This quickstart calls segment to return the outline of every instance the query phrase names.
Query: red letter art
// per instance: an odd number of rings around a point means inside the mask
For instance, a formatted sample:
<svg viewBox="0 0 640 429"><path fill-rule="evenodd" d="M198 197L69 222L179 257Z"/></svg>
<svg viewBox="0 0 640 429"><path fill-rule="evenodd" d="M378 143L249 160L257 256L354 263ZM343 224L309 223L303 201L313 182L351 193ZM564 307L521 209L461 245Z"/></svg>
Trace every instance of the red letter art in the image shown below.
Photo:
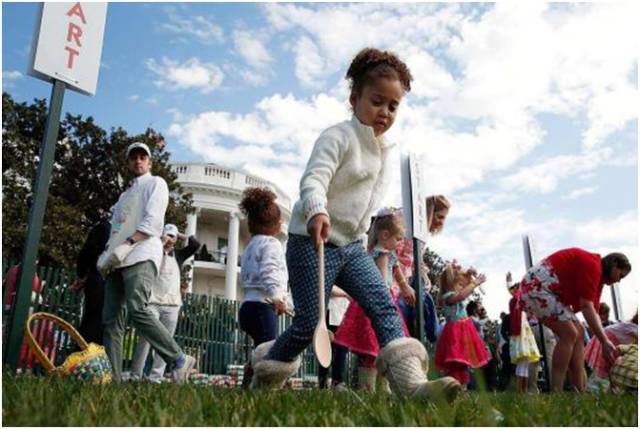
<svg viewBox="0 0 640 429"><path fill-rule="evenodd" d="M71 43L72 39L74 39L77 46L81 48L82 45L80 41L80 37L81 37L83 32L81 28L75 24L70 22L68 27L68 31L66 40Z"/></svg>
<svg viewBox="0 0 640 429"><path fill-rule="evenodd" d="M67 66L69 69L73 68L74 57L77 55L79 55L79 51L76 50L67 46L64 49L69 52Z"/></svg>
<svg viewBox="0 0 640 429"><path fill-rule="evenodd" d="M80 2L77 2L66 14L70 17L73 15L79 16L82 21L82 23L86 25L86 21Z"/></svg>

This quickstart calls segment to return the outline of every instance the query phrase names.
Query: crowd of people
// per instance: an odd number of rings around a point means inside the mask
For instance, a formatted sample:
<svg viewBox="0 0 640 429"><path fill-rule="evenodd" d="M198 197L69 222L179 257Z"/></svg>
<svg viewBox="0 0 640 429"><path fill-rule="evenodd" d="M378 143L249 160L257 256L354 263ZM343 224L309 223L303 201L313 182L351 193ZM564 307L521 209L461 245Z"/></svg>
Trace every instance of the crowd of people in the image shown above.
<svg viewBox="0 0 640 429"><path fill-rule="evenodd" d="M252 188L246 189L239 207L246 216L251 237L241 258L241 277L245 296L239 312L239 326L252 338L255 348L245 370L245 387L279 388L298 370L302 351L310 345L319 316L317 251L323 247L328 327L332 334L331 384L325 367L319 374L320 386L344 389L345 357L348 349L358 356L358 387L370 391L378 389L403 397L452 400L461 390L485 385L492 390L508 388L513 374L520 393L536 387L543 341L554 391L563 390L567 373L573 390L586 390L584 328L575 315L582 312L594 341L587 348L588 360L600 377L610 371L620 350L615 347L631 338L632 326L605 325L598 316L603 285L616 284L632 270L628 258L617 252L602 257L578 248L558 250L527 271L522 281L514 283L509 273L506 282L512 298L500 321L490 322L480 302L469 298L486 280L485 275L456 261L448 263L433 286L429 280L427 263L413 260L413 242L406 238L401 209L380 208L372 219L370 215L381 205L389 184L391 144L383 137L394 122L404 95L411 90L412 75L404 62L391 52L364 48L351 62L346 76L349 81L352 118L326 129L316 141L300 182L300 197L293 207L285 250L278 238L282 220L275 194L268 189ZM102 339L112 364L114 381L122 381L123 336L127 317L142 339L136 347L133 375L140 378L150 347L154 354L150 380L160 381L166 366L175 382L184 382L196 364L195 358L184 353L173 337L181 301L180 265L200 247L196 239L179 234L176 226L163 223L168 201L168 187L162 178L151 175L151 151L144 143L134 143L127 148L127 163L134 180L112 208L110 221L95 227L81 252L76 289L85 289L85 310L80 332L93 342ZM428 232L440 234L452 205L445 196L437 195L426 198ZM415 339L417 306L423 306L427 338L435 343L435 367L443 376L428 380L429 357L423 343ZM415 263L426 284L423 302L418 302L411 284ZM290 327L277 337L277 317L283 313L295 314ZM176 240L187 242L185 249L174 250ZM541 322L546 327L542 339L538 327Z"/></svg>

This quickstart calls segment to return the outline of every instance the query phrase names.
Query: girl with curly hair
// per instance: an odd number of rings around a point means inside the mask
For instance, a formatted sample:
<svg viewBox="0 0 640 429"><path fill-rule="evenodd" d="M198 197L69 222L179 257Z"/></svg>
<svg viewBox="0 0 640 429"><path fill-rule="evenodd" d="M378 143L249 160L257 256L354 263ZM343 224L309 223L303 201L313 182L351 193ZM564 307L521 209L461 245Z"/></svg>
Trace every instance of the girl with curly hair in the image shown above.
<svg viewBox="0 0 640 429"><path fill-rule="evenodd" d="M273 192L265 188L249 188L244 191L242 200L238 206L247 217L249 230L252 236L241 258L241 278L244 289L244 299L239 311L240 326L253 340L255 346L275 339L277 331L277 316L288 310L286 302L288 275L282 245L276 237L281 228L281 214ZM243 386L247 388L252 376L251 364L245 367Z"/></svg>
<svg viewBox="0 0 640 429"><path fill-rule="evenodd" d="M334 283L350 295L362 308L370 320L381 348L376 363L379 373L388 379L392 391L398 396L432 398L443 395L452 400L461 387L452 377L428 382L426 376L427 352L418 340L405 337L401 321L388 287L360 239L367 229L371 213L381 204L389 183L389 153L392 145L383 137L395 121L403 97L411 88L412 76L407 66L394 53L368 48L358 52L345 75L351 85L350 102L353 113L352 119L335 125L323 131L315 144L300 183L300 199L295 203L290 221L286 255L293 298L297 310L291 326L274 342L263 343L253 353L254 387L281 387L289 376L296 372L300 364L300 354L311 342L319 316L317 293L319 267L316 252L322 242L327 243L324 247L326 297Z"/></svg>

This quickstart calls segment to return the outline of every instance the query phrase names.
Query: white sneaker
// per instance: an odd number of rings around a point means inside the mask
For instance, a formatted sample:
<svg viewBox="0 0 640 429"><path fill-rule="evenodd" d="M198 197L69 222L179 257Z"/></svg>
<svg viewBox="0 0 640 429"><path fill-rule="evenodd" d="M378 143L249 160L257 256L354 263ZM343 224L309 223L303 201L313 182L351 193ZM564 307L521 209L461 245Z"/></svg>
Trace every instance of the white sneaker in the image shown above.
<svg viewBox="0 0 640 429"><path fill-rule="evenodd" d="M332 384L331 389L337 391L347 391L348 389L347 385L343 382L338 382L340 383Z"/></svg>
<svg viewBox="0 0 640 429"><path fill-rule="evenodd" d="M184 355L185 359L183 365L179 368L174 369L172 372L172 378L175 383L183 383L186 381L191 370L195 367L196 361L194 357L188 355Z"/></svg>

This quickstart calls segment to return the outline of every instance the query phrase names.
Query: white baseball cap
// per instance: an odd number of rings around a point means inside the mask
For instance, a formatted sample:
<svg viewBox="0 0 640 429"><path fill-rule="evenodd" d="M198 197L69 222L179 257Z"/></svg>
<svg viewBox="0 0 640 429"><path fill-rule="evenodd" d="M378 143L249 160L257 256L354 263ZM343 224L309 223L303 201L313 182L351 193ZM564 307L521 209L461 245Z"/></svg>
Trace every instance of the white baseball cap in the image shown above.
<svg viewBox="0 0 640 429"><path fill-rule="evenodd" d="M178 234L178 228L173 224L166 224L163 231L163 235L171 236L175 238Z"/></svg>
<svg viewBox="0 0 640 429"><path fill-rule="evenodd" d="M140 149L144 151L150 158L151 156L151 152L149 148L145 143L139 142L135 142L131 144L130 144L127 149L127 156L128 158L130 154L133 150L137 149Z"/></svg>

